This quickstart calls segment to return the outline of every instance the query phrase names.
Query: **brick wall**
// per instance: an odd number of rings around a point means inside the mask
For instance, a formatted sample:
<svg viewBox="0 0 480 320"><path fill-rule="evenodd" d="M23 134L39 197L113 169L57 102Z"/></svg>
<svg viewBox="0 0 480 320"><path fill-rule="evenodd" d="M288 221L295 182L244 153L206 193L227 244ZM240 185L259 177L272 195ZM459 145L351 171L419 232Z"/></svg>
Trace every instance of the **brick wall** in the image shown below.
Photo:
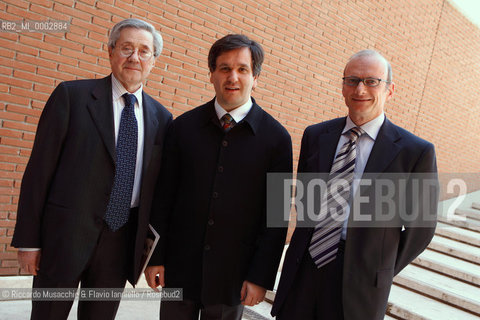
<svg viewBox="0 0 480 320"><path fill-rule="evenodd" d="M212 98L214 88L208 83L207 56L209 47L217 39L228 33L245 33L262 44L266 52L264 67L254 96L262 107L278 119L287 127L293 138L295 162L298 157L300 139L306 125L347 114L341 95L341 80L344 64L352 53L365 48L373 48L383 53L392 63L397 93L386 109L387 116L401 126L431 141L436 145L440 172L478 172L480 168L479 130L480 120L477 112L480 102L480 30L463 17L447 0L324 0L320 1L248 0L241 1L201 0L126 1L112 0L32 0L3 0L0 4L1 19L16 21L24 19L34 20L61 19L71 23L68 33L0 32L0 275L18 275L15 250L9 246L15 223L20 182L33 142L37 121L46 100L56 85L63 80L104 77L110 72L106 44L108 30L117 22L130 16L148 20L160 30L164 38L165 48L146 84L146 91L158 99L176 116Z"/></svg>

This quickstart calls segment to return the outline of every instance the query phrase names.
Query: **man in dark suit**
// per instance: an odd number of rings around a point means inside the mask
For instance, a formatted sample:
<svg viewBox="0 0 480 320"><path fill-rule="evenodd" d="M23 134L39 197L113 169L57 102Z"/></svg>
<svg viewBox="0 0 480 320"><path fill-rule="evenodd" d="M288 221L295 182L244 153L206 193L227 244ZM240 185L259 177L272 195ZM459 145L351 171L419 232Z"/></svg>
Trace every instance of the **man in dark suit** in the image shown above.
<svg viewBox="0 0 480 320"><path fill-rule="evenodd" d="M330 320L345 319L371 320L384 318L389 293L393 277L426 248L434 234L437 203L436 164L434 146L390 122L384 115L384 104L392 97L394 89L390 64L383 56L373 50L363 50L352 56L345 67L342 92L348 109L348 117L331 120L308 127L303 136L298 168L299 175L306 173L326 173L332 175L345 174L343 169L350 168L353 176L373 179L384 177L395 180L395 175L406 178L406 197L398 196L396 209L403 207L405 211L389 211L382 207L375 207L376 202L356 207L354 200L359 196L375 198L374 188L361 188L361 182L355 178L345 201L348 219L341 220L337 228L299 227L298 222L287 252L272 312L279 320L290 319L326 319ZM356 219L363 214L380 216L395 213L391 223L364 225L358 225ZM433 181L431 192L411 194L414 176L421 180L426 177L425 181ZM350 164L343 167L331 166L347 154L353 155L344 146L354 149L356 156L352 156ZM426 211L411 219L402 219L416 213L416 207ZM321 242L331 235L330 242ZM358 133L351 136L351 128Z"/></svg>
<svg viewBox="0 0 480 320"><path fill-rule="evenodd" d="M161 170L158 192L154 200L151 222L160 232L160 242L145 273L150 287L183 288L183 301L161 301L160 319L197 319L200 312L203 319L241 319L244 305L252 306L261 302L264 298L266 290L273 286L286 235L286 228L266 228L266 185L268 172L292 172L292 148L290 135L280 123L259 107L251 96L251 91L255 88L263 60L263 50L259 44L242 35L228 35L214 43L210 50L208 60L211 81L216 93L216 98L180 116L173 122L166 141L166 158Z"/></svg>
<svg viewBox="0 0 480 320"><path fill-rule="evenodd" d="M162 49L162 37L151 24L137 19L127 19L114 26L109 37L108 48L112 74L106 78L63 82L53 92L46 104L39 122L33 149L22 181L16 226L11 246L19 248L18 261L23 270L34 275L33 288L77 288L80 282L82 288L124 288L127 279L135 285L141 271L141 258L149 220L153 191L160 165L164 136L172 120L171 114L159 103L143 91L143 85ZM114 319L119 305L118 301L79 301L78 319ZM32 319L67 319L73 301L33 301Z"/></svg>

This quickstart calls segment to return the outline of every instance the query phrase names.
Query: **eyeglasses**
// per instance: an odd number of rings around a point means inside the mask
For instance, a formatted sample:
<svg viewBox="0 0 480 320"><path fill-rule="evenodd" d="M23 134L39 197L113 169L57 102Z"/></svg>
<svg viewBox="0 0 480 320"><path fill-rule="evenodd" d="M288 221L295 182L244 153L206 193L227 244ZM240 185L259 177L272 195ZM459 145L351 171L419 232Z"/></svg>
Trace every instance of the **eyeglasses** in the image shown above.
<svg viewBox="0 0 480 320"><path fill-rule="evenodd" d="M343 84L348 85L346 86L356 87L362 81L364 85L368 87L377 87L382 81L386 83L390 83L390 81L385 80L378 78L367 77L367 78L349 77L343 77Z"/></svg>
<svg viewBox="0 0 480 320"><path fill-rule="evenodd" d="M127 58L131 56L137 49L131 46L124 46L119 48L119 52L122 57ZM153 52L148 49L138 49L138 56L140 60L145 61L149 60L152 56Z"/></svg>

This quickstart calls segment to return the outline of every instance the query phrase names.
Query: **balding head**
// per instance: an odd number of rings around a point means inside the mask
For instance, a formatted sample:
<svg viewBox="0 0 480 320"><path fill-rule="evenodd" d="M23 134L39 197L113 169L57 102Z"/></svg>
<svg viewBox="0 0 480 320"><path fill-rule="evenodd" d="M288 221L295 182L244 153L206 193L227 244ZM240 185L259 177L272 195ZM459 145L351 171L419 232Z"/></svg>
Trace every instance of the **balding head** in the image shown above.
<svg viewBox="0 0 480 320"><path fill-rule="evenodd" d="M372 58L381 60L384 62L386 70L386 79L388 83L391 83L393 79L393 75L391 65L387 59L377 51L369 49L368 49L357 52L348 59L347 65L352 61L361 58ZM344 71L344 76L345 74L345 69Z"/></svg>

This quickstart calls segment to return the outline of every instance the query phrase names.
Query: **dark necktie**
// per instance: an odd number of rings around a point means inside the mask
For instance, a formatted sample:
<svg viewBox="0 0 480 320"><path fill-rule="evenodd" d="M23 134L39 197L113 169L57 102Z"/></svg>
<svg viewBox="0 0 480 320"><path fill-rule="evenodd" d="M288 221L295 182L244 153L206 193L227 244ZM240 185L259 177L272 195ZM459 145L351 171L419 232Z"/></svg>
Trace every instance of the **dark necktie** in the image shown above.
<svg viewBox="0 0 480 320"><path fill-rule="evenodd" d="M228 113L223 116L222 115L222 120L224 124L223 123L223 128L225 132L228 132L236 123L232 116Z"/></svg>
<svg viewBox="0 0 480 320"><path fill-rule="evenodd" d="M112 231L116 231L128 221L131 203L135 174L137 150L138 128L137 122L134 111L136 99L135 95L126 93L122 96L125 101L125 106L122 111L116 149L116 162L114 182L106 212L105 220Z"/></svg>
<svg viewBox="0 0 480 320"><path fill-rule="evenodd" d="M315 264L319 268L334 260L339 246L342 228L345 216L345 209L347 208L350 195L350 191L353 180L356 155L356 141L364 132L360 127L354 127L347 132L349 135L349 140L342 146L337 155L332 166L327 184L327 190L322 201L320 216L326 216L315 227L309 248L309 251ZM335 212L336 216L332 218L331 209ZM340 215L344 219L339 219Z"/></svg>

